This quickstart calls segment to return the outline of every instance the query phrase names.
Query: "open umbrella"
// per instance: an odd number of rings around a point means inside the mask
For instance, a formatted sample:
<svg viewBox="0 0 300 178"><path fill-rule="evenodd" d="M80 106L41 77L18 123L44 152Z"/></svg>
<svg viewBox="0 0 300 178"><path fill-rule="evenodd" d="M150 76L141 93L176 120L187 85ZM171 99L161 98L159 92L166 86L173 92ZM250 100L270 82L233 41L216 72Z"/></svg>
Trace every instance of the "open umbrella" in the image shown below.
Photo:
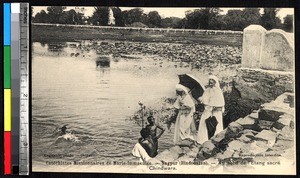
<svg viewBox="0 0 300 178"><path fill-rule="evenodd" d="M201 96L203 95L205 87L204 89L204 87L196 78L191 75L187 74L180 74L182 75L178 75L179 79L179 84L180 84L190 89L189 93L190 93L192 97L196 100Z"/></svg>

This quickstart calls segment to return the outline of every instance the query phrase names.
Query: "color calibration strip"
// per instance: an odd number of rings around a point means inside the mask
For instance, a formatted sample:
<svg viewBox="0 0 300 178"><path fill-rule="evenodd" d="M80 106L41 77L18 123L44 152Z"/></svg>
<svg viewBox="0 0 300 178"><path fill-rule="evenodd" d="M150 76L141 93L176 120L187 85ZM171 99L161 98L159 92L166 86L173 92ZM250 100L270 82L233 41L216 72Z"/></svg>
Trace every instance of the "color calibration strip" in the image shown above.
<svg viewBox="0 0 300 178"><path fill-rule="evenodd" d="M4 174L10 174L29 175L29 98L29 40L29 3L4 3L4 72Z"/></svg>
<svg viewBox="0 0 300 178"><path fill-rule="evenodd" d="M4 30L4 174L12 174L11 152L11 42L11 4L9 3L5 3L3 4Z"/></svg>

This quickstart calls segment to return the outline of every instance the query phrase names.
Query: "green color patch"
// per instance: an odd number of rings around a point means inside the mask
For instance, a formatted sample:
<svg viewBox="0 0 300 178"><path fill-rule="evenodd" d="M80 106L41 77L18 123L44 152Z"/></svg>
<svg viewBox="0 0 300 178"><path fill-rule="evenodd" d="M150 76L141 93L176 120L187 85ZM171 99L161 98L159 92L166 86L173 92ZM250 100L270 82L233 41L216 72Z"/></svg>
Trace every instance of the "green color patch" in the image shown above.
<svg viewBox="0 0 300 178"><path fill-rule="evenodd" d="M9 46L4 46L4 88L6 89L10 89L11 87L11 47Z"/></svg>

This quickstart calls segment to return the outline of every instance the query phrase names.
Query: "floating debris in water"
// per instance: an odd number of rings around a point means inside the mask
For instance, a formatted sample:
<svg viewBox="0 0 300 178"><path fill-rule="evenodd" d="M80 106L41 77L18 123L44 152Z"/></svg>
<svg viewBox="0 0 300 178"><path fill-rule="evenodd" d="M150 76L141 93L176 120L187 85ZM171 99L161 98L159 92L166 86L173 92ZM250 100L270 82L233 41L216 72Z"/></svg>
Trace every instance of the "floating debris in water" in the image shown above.
<svg viewBox="0 0 300 178"><path fill-rule="evenodd" d="M110 65L111 57L109 56L98 56L96 60L96 67L110 67Z"/></svg>
<svg viewBox="0 0 300 178"><path fill-rule="evenodd" d="M155 55L153 58L154 61L162 61L167 60L177 62L184 62L193 65L193 68L206 68L208 67L213 68L221 63L230 65L235 64L240 64L242 56L242 48L239 46L227 46L217 45L189 44L163 43L153 43L131 42L117 42L113 43L107 42L101 42L102 45L98 45L84 46L83 44L81 48L94 49L97 54L106 55L112 54L117 57L121 57L125 59L141 59L136 55ZM188 66L181 66L184 67L190 67Z"/></svg>

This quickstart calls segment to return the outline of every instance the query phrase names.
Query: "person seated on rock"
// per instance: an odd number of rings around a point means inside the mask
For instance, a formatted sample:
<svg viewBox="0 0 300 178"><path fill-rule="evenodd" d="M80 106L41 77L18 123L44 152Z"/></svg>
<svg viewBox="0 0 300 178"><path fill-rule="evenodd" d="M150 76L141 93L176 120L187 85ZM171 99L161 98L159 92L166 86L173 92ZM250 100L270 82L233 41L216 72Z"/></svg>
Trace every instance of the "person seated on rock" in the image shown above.
<svg viewBox="0 0 300 178"><path fill-rule="evenodd" d="M151 158L154 158L157 154L157 150L153 139L151 134L150 133L148 129L144 128L142 129L141 129L140 133L142 137L141 138L140 137L138 141L148 154Z"/></svg>
<svg viewBox="0 0 300 178"><path fill-rule="evenodd" d="M138 139L138 143L136 143L132 151L132 155L138 158L140 158L141 161L146 162L150 161L153 158L157 155L157 150L156 150L154 145L153 140L148 130L149 129L143 128L140 132L140 133L142 137Z"/></svg>
<svg viewBox="0 0 300 178"><path fill-rule="evenodd" d="M164 129L160 126L155 124L155 119L152 115L148 117L147 120L149 124L145 127L149 132L149 133L151 136L154 143L154 145L157 152L158 149L158 140L164 132L166 130ZM157 129L160 129L161 131L159 135L157 135Z"/></svg>

